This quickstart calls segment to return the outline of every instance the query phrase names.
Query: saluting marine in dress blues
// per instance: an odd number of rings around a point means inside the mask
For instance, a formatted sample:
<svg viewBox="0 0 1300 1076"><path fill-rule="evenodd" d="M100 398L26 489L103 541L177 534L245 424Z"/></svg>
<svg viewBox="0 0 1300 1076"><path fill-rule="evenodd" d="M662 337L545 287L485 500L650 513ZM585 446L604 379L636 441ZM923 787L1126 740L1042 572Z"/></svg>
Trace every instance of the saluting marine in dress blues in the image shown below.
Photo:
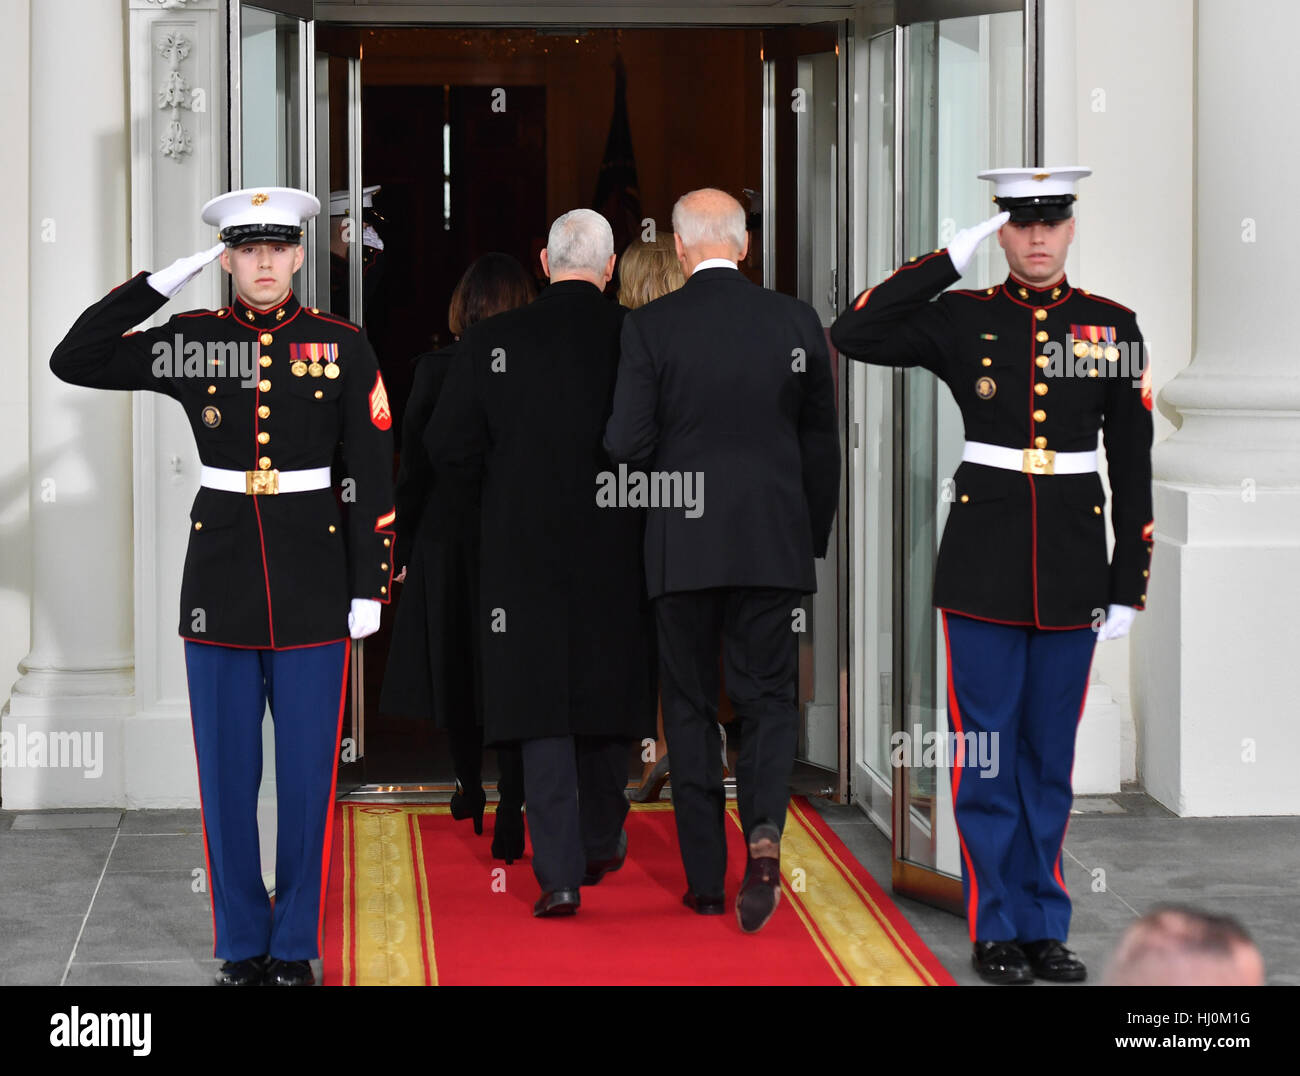
<svg viewBox="0 0 1300 1076"><path fill-rule="evenodd" d="M303 985L313 981L308 961L317 956L350 637L371 635L392 589L394 528L391 411L373 351L358 326L299 304L289 285L302 260L302 222L320 211L316 197L288 187L233 191L204 205L203 220L219 227L220 244L153 274L141 272L85 311L53 353L50 369L64 381L93 388L157 391L178 401L191 424L202 466L182 580L179 629L185 649L214 922L215 954L225 960L219 983ZM262 883L256 813L261 770L261 721L269 701L276 737L277 852L274 908ZM131 333L218 255L234 281L236 298L225 308L178 313L161 326ZM330 464L341 440L349 488L346 526L331 486Z"/></svg>
<svg viewBox="0 0 1300 1076"><path fill-rule="evenodd" d="M996 735L1001 755L996 776L967 769L959 752L952 766L953 797L974 966L989 981L1081 980L1085 965L1064 947L1072 908L1061 870L1061 850L1072 801L1071 779L1077 724L1082 712L1095 641L1125 635L1136 611L1145 606L1153 537L1150 451L1152 436L1150 374L1136 317L1129 308L1071 285L1061 269L1074 231L1074 186L1086 167L991 170L1001 214L956 236L948 248L913 260L859 297L831 328L832 340L845 355L874 364L927 367L948 385L963 415L966 442L936 566L933 601L943 614L949 670L948 717L960 751L964 734ZM1013 271L1001 285L982 289L943 291L958 279L979 243L996 230ZM1098 433L1104 438L1112 498L1114 553L1108 558L1102 485L1097 470Z"/></svg>

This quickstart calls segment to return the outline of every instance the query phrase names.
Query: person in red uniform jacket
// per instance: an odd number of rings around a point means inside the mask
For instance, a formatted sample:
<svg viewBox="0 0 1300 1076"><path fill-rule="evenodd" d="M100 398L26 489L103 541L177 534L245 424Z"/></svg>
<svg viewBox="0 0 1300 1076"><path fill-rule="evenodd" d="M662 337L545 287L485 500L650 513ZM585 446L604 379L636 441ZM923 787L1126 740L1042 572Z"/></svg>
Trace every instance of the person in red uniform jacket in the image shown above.
<svg viewBox="0 0 1300 1076"><path fill-rule="evenodd" d="M947 249L915 259L860 296L831 328L832 341L846 356L881 365L926 367L947 383L963 415L966 441L936 566L933 603L942 611L949 666L948 718L954 736L953 795L975 969L991 982L1078 981L1086 977L1085 964L1065 947L1072 905L1061 872L1061 850L1072 801L1071 779L1077 724L1082 713L1095 642L1124 635L1146 600L1152 533L1150 375L1135 315L1129 308L1073 286L1062 271L1074 230L1074 185L1087 168L1034 168L981 173L996 182L1000 215L958 234ZM1011 271L1000 287L944 291L960 277L979 243L996 230ZM1104 438L1112 494L1113 556L1108 557L1097 449L1099 432ZM997 751L997 768L964 773L989 750ZM970 737L989 739L977 755Z"/></svg>
<svg viewBox="0 0 1300 1076"><path fill-rule="evenodd" d="M219 227L220 244L152 274L141 272L83 312L50 358L51 370L64 381L93 388L158 391L180 403L192 427L203 471L192 509L180 604L214 922L214 954L224 960L217 982L228 985L311 985L310 960L317 958L350 637L373 634L391 590L394 528L391 412L374 353L358 326L300 305L290 284L303 259L302 222L320 211L315 196L285 187L235 191L208 202L202 218ZM269 701L276 735L277 852L274 908L262 883L255 808L262 767L260 724ZM153 315L216 256L233 279L235 299L227 308L179 313L159 327L128 331ZM330 482L330 462L340 440L347 471L342 498L351 505L345 527Z"/></svg>

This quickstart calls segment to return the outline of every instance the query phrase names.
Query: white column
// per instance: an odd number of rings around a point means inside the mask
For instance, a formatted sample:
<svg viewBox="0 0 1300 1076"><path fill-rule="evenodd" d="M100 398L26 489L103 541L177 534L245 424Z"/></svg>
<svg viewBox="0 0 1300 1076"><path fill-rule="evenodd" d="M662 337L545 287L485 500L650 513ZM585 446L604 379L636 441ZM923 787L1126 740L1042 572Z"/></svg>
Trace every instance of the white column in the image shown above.
<svg viewBox="0 0 1300 1076"><path fill-rule="evenodd" d="M1150 794L1183 815L1300 814L1300 783L1293 777L1300 736L1296 671L1300 629L1293 605L1300 588L1300 385L1292 285L1300 217L1292 179L1300 167L1300 143L1278 125L1286 103L1300 94L1300 78L1289 43L1300 30L1300 10L1287 0L1255 0L1247 12L1229 0L1201 0L1197 7L1196 326L1194 361L1160 393L1161 403L1177 409L1182 427L1158 447L1154 456L1156 541L1146 614L1138 618L1136 687L1145 717L1139 747L1141 776Z"/></svg>
<svg viewBox="0 0 1300 1076"><path fill-rule="evenodd" d="M21 664L8 711L1 719L4 803L7 808L121 803L123 715L133 712L131 401L128 395L65 386L48 371L48 356L80 311L128 276L129 162L124 70L124 10L121 4L86 4L76 0L44 0L31 6L30 340L32 580L31 651Z"/></svg>

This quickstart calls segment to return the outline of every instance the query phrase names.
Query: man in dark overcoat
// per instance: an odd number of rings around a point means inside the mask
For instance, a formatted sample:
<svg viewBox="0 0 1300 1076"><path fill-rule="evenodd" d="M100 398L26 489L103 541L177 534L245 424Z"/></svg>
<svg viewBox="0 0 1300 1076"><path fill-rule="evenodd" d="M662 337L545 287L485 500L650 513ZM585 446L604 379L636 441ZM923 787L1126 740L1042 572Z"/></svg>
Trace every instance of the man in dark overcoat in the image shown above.
<svg viewBox="0 0 1300 1076"><path fill-rule="evenodd" d="M620 331L625 310L602 296L615 264L612 231L604 218L590 210L575 210L555 220L540 261L551 282L532 304L484 320L467 331L427 431L425 444L434 463L481 475L480 639L483 647L484 743L522 742L527 822L541 895L534 907L535 916L570 915L578 909L580 885L593 885L625 860L629 741L655 735L654 633L642 568L643 511L601 497L616 472L601 444L618 370Z"/></svg>

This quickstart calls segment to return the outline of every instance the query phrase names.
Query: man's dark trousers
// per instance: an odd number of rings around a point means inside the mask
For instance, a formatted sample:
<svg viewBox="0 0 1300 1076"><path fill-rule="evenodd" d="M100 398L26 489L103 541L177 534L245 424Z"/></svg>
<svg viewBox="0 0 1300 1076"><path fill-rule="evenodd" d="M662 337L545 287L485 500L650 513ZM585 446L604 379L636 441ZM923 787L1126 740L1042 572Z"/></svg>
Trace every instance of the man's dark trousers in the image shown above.
<svg viewBox="0 0 1300 1076"><path fill-rule="evenodd" d="M534 872L543 892L579 888L588 862L613 858L617 852L620 834L630 805L625 792L629 773L629 742L621 738L572 735L523 740L522 747L527 826L531 841Z"/></svg>
<svg viewBox="0 0 1300 1076"><path fill-rule="evenodd" d="M666 593L654 600L658 628L662 706L669 755L674 815L689 888L702 897L723 897L726 866L725 803L717 706L719 696L718 653L722 646L726 689L742 729L737 769L737 795L741 826L746 837L762 822L783 829L798 735L797 688L797 641L792 614L802 600L800 592L773 588L735 587Z"/></svg>

